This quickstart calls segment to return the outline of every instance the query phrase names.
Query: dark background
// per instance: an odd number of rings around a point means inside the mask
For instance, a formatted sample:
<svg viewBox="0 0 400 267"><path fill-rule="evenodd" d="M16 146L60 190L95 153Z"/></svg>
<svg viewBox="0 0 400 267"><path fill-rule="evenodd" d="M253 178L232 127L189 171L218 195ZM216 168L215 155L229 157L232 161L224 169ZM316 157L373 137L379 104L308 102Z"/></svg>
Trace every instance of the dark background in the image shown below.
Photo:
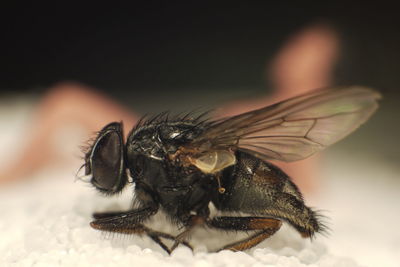
<svg viewBox="0 0 400 267"><path fill-rule="evenodd" d="M248 90L249 94L259 94L268 84L265 80L265 66L288 36L306 25L320 21L331 23L342 36L343 49L336 73L335 84L361 84L375 87L384 92L396 91L400 80L398 73L400 69L400 27L397 9L382 2L359 2L321 1L317 3L301 1L297 3L256 1L239 4L232 2L191 1L186 3L147 1L128 6L64 3L40 6L33 4L3 5L1 20L1 41L2 45L0 89L4 92L39 92L59 81L74 80L96 87L125 102L136 95L158 93L162 95L167 92L182 93L217 90Z"/></svg>

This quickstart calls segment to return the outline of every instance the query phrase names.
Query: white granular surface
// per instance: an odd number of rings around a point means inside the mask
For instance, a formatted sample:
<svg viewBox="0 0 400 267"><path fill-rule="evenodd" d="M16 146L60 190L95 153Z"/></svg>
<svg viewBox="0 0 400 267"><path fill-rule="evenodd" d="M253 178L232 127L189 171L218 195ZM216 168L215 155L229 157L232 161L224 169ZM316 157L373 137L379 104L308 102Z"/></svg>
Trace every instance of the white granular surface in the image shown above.
<svg viewBox="0 0 400 267"><path fill-rule="evenodd" d="M361 157L339 152L331 155L327 160L328 164L325 168L323 187L320 194L308 202L312 206L327 211L323 213L330 218L329 225L331 232L328 237L317 236L314 241L304 240L290 227L285 226L275 235L252 250L241 252L224 251L217 253L208 253L204 244L215 247L225 244L232 236L211 231L199 230L191 241L197 246L194 252L184 247L179 247L169 256L159 247L147 238L117 235L105 235L89 227L92 212L125 208L129 206L132 193L128 188L119 198L110 199L99 196L93 189L83 182L75 180L73 168L60 169L54 168L38 173L36 177L22 184L0 189L0 266L192 266L294 266L400 266L400 236L399 225L400 183L398 177L400 169L375 158ZM13 132L2 119L1 129L8 129L2 132L3 140L12 140L10 136L21 135L16 125ZM168 231L169 227L162 217L157 217L153 223L158 229ZM13 151L9 145L6 151Z"/></svg>
<svg viewBox="0 0 400 267"><path fill-rule="evenodd" d="M115 200L103 199L90 188L80 182L74 183L71 176L48 172L46 176L51 177L29 182L16 188L3 190L0 199L1 218L0 223L0 248L1 262L7 266L165 266L359 266L356 262L348 258L335 256L328 251L326 243L330 241L323 239L311 242L300 238L295 232L288 227L284 227L278 234L255 249L245 252L234 253L229 251L224 251L217 253L207 253L205 247L200 244L193 253L185 247L178 247L170 257L148 238L132 237L117 235L105 235L89 227L92 212L106 207L118 209L124 207ZM223 236L219 239L210 240L215 244L223 244L229 240L227 236ZM208 238L213 239L215 233L204 231L197 236ZM164 220L155 223L155 227L162 229L168 229ZM120 202L128 201L129 194L128 189Z"/></svg>

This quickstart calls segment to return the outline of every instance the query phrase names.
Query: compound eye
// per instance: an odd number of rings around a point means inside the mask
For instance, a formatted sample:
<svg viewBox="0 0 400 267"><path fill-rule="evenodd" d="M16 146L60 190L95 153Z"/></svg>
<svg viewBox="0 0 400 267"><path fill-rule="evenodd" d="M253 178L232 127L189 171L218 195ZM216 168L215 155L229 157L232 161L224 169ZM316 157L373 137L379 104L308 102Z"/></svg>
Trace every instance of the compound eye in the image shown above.
<svg viewBox="0 0 400 267"><path fill-rule="evenodd" d="M122 123L118 123L114 122L104 127L100 132L94 143L90 152L88 153L86 161L86 173L92 175L91 183L100 191L107 194L113 194L122 190L127 181L124 152L123 134L122 129Z"/></svg>

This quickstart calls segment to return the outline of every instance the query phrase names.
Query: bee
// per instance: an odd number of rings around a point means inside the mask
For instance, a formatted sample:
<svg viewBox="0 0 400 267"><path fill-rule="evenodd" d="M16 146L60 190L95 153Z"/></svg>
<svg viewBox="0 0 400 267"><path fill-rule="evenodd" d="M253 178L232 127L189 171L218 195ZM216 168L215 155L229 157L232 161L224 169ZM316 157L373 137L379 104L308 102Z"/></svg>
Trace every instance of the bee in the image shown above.
<svg viewBox="0 0 400 267"><path fill-rule="evenodd" d="M89 175L91 184L99 191L108 196L119 193L128 184L134 184L134 197L138 204L135 208L125 211L94 213L94 220L89 224L96 230L148 236L170 254L180 244L192 248L187 239L195 227L200 226L217 230L251 232L247 238L221 246L220 250L242 251L255 246L279 230L283 222L289 223L303 238L310 238L325 229L317 212L306 206L300 190L281 169L268 161L273 160L291 162L304 159L340 140L364 123L378 107L379 92L354 85L353 87L319 90L292 98L266 107L231 117L216 120L206 119L207 113L194 117L189 115L170 118L166 112L152 118L140 120L130 132L125 142L122 122L112 122L101 130L85 155L85 174ZM145 225L146 221L161 210L183 230L175 236L152 229ZM220 212L243 213L247 216L210 216L210 203ZM162 239L173 240L169 248Z"/></svg>

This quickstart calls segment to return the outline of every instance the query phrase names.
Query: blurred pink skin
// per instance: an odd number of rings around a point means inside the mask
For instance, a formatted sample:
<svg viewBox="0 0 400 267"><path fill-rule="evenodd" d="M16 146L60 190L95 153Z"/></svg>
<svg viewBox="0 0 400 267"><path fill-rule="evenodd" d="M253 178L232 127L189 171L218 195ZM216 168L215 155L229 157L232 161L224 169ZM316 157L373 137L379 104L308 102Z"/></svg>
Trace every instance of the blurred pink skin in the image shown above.
<svg viewBox="0 0 400 267"><path fill-rule="evenodd" d="M324 25L315 25L304 29L298 33L290 37L266 70L266 76L272 83L275 90L271 95L251 100L239 100L224 106L221 110L220 116L229 116L238 114L263 107L316 89L326 87L331 84L333 71L339 52L339 43L337 35L335 31L329 27Z"/></svg>
<svg viewBox="0 0 400 267"><path fill-rule="evenodd" d="M5 182L25 177L52 162L61 160L50 140L57 130L70 122L74 124L79 124L90 133L100 130L106 124L113 121L124 121L125 135L137 121L138 116L101 94L92 89L77 83L62 83L50 89L48 93L39 104L31 135L31 140L25 149L21 158L0 175L0 182ZM278 101L319 88L329 85L331 81L332 70L338 54L338 38L333 30L325 26L317 25L305 29L291 37L275 58L267 72L276 89L272 95L254 100L242 100L231 103L222 108L223 112L217 113L218 117L229 116L260 108ZM318 167L316 156L297 162L288 164L277 162L275 163L281 167L292 177L301 190L307 193L313 191L317 185Z"/></svg>
<svg viewBox="0 0 400 267"><path fill-rule="evenodd" d="M110 99L110 98L91 88L74 82L65 82L56 85L48 90L48 93L39 104L34 118L32 124L30 137L21 157L10 167L0 174L0 183L8 182L22 178L26 178L36 171L48 165L63 162L71 162L76 155L62 155L54 146L54 136L57 135L59 129L73 125L79 125L82 129L86 130L87 140L95 132L100 130L103 126L113 121L123 121L126 134L133 126L137 122L138 116ZM76 144L77 147L83 144Z"/></svg>
<svg viewBox="0 0 400 267"><path fill-rule="evenodd" d="M274 86L275 90L271 95L256 99L244 101L239 101L229 104L222 109L224 112L219 114L221 117L234 115L263 107L319 88L327 87L331 84L333 71L339 52L339 42L338 37L335 31L329 27L324 25L314 25L290 37L286 44L281 49L267 71L267 75L271 80ZM291 163L275 162L273 163L279 166L290 176L303 192L307 193L314 192L318 186L319 166L318 154L307 159Z"/></svg>

